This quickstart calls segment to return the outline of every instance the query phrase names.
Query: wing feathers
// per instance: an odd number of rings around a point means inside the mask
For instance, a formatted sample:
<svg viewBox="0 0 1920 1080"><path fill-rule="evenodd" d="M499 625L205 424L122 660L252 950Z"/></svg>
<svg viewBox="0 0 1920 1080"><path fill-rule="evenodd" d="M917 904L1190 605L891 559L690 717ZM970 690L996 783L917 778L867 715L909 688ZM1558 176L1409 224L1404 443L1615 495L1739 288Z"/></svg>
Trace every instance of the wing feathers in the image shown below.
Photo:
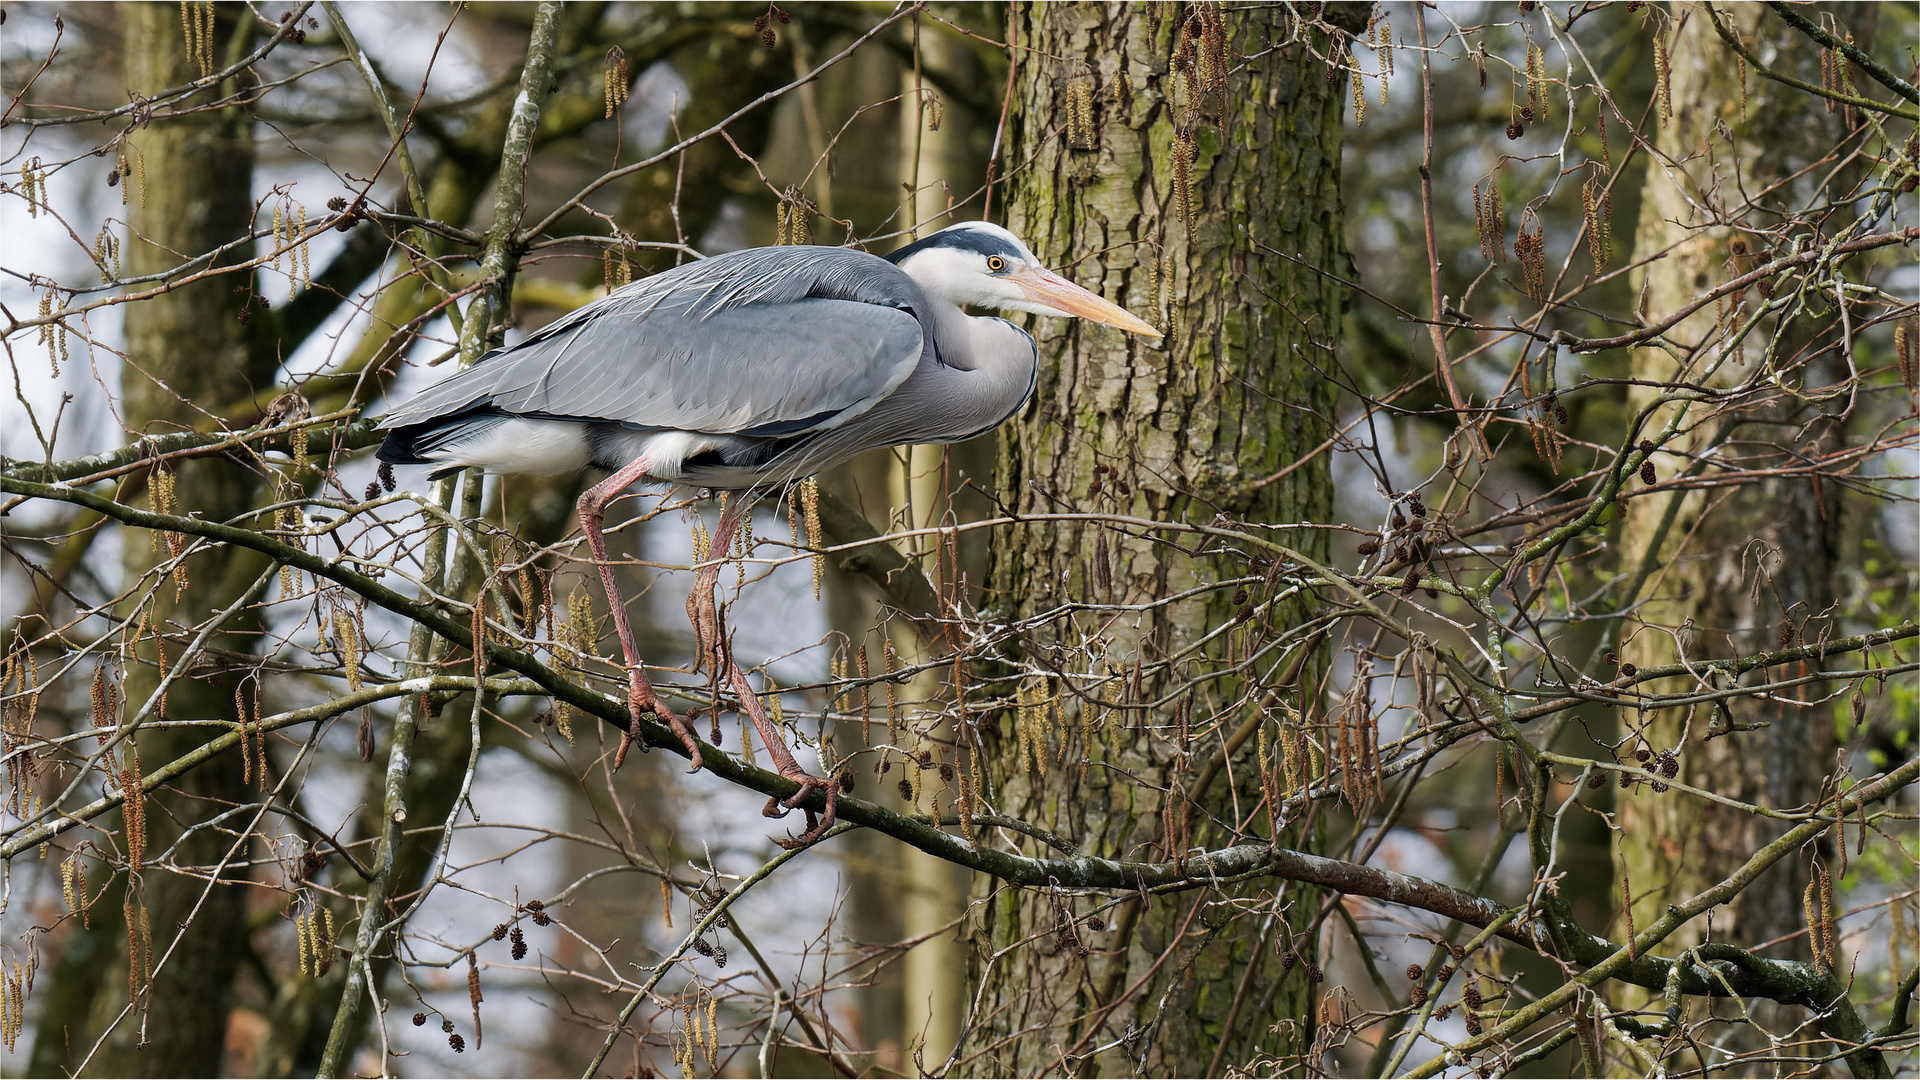
<svg viewBox="0 0 1920 1080"><path fill-rule="evenodd" d="M500 350L395 409L380 425L387 429L429 426L480 408L515 414L716 433L795 433L835 426L869 409L899 386L931 345L919 314L927 303L909 277L879 257L840 248L756 248L720 256L648 278L555 321L516 345Z"/></svg>

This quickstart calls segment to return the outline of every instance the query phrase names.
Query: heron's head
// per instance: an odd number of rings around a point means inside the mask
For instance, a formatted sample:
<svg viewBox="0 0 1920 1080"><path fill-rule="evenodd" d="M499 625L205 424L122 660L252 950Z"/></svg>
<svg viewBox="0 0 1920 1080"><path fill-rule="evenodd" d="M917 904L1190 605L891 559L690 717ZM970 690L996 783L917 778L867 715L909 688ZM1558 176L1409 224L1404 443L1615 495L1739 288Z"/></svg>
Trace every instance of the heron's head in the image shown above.
<svg viewBox="0 0 1920 1080"><path fill-rule="evenodd" d="M1155 338L1162 336L1158 330L1122 308L1046 269L1018 238L1003 228L984 222L965 222L945 229L887 255L927 293L958 305L1080 318Z"/></svg>

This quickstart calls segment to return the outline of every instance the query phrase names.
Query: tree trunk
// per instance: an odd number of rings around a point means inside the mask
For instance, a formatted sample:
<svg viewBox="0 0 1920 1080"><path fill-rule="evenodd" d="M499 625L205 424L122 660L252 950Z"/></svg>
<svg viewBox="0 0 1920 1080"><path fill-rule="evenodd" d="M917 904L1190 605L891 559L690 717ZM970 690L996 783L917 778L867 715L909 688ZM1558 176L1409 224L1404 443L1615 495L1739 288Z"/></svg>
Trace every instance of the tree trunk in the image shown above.
<svg viewBox="0 0 1920 1080"><path fill-rule="evenodd" d="M969 881L966 870L885 836L864 830L848 837L849 914L863 942L921 941L875 971L869 988L861 995L862 1029L879 1068L904 1072L918 1059L931 1068L951 1053L965 1007L965 959L953 927L963 913ZM909 229L902 244L953 224L948 193L973 191L981 181L979 156L969 151L983 119L962 108L951 109L937 128L928 126L936 99L931 80L937 71L950 80L979 77L978 67L956 36L931 21L903 25L899 33L916 47L921 69L885 58L854 71L886 75L887 83L838 96L853 103L899 94L897 123L890 133L874 125L869 133L894 138L885 148L843 139L839 153L844 160L895 160L897 173L867 173L862 184L836 183L842 206L878 209L898 198L893 227ZM877 527L915 529L939 525L956 506L949 497L953 466L980 476L992 469L991 439L981 438L956 446L921 444L864 455L823 475L823 489L844 499ZM835 623L857 641L866 649L870 668L883 669L889 645L903 667L934 661L947 650L904 619L875 626L874 613L885 605L869 581L838 574L833 580ZM871 696L873 722L840 724L835 747L841 753L890 740L886 700L898 699L903 722L901 745L912 751L923 745L913 732L937 727L944 696L937 667ZM871 798L902 812L918 812L898 785L910 767L890 753L886 774L873 778ZM895 542L916 572L942 580L937 542L921 537ZM882 213L858 224L870 229L889 228Z"/></svg>
<svg viewBox="0 0 1920 1080"><path fill-rule="evenodd" d="M114 973L129 971L128 939L149 937L153 977L126 1015L129 981L115 973L98 979L85 1032L72 1016L42 1026L33 1068L74 1068L108 1023L113 1033L86 1071L98 1075L203 1076L221 1072L230 994L237 966L247 950L244 890L229 883L245 875L226 864L243 863L249 854L226 829L200 829L170 850L165 867L153 861L194 824L255 798L236 755L221 755L184 775L144 808L146 866L125 892L135 931L119 920L103 920L91 933L105 940L67 948ZM232 411L258 408L257 391L272 385L276 359L237 318L247 298L233 295L234 276L187 285L126 309L127 358L120 398L126 425L135 434L214 428ZM253 150L250 119L238 108L168 117L129 137L148 181L130 204L127 273L136 276L171 269L184 253L207 252L244 234L251 227ZM196 626L239 599L269 567L261 558L222 547L189 557L172 579L144 589L139 584L173 559L166 538L129 534L123 554L125 581L146 603L151 625L124 674L129 711L147 700L159 683L161 663L178 661ZM179 9L173 5L139 2L120 6L127 86L140 94L187 82L201 74L183 42ZM177 465L172 488L179 510L217 521L239 518L253 505L259 489L250 471L218 457ZM175 679L158 720L234 720L239 666ZM221 730L148 728L126 742L122 756L136 755L149 769L190 751ZM243 655L256 649L261 623L244 612L208 642L215 655ZM228 49L234 35L249 38L248 15L221 4L212 49ZM164 640L165 661L156 652L155 632ZM137 607L119 612L139 624Z"/></svg>
<svg viewBox="0 0 1920 1080"><path fill-rule="evenodd" d="M1835 590L1841 525L1840 486L1800 476L1631 500L1621 530L1623 566L1652 565L1651 587L1620 655L1638 666L1750 654L1840 631ZM1844 137L1840 120L1811 95L1756 78L1743 90L1734 52L1718 37L1702 6L1676 5L1670 47L1672 117L1660 123L1655 145L1674 167L1650 166L1635 243L1636 259L1670 251L1641 275L1642 319L1658 320L1767 256L1759 232L1778 218L1727 205L1738 193L1762 191L1832 149ZM1811 804L1834 765L1835 734L1829 709L1742 698L1724 712L1709 706L1622 718L1630 727L1644 723L1643 738L1622 748L1679 751L1682 782L1752 804L1783 809ZM1617 867L1631 891L1634 925L1643 927L1675 903L1725 878L1753 852L1785 831L1785 824L1700 799L1641 790L1621 791ZM1820 405L1779 394L1741 413L1742 427L1714 415L1724 403L1694 403L1677 439L1652 460L1664 481L1710 452L1722 455L1718 468L1762 468L1782 463L1782 450L1815 456L1842 443L1842 420ZM1789 857L1758 879L1712 925L1714 937L1746 946L1787 937L1806 928L1801 900L1811 872L1807 859ZM1739 359L1710 374L1701 367L1714 350L1704 350L1684 369L1667 350L1638 350L1633 376L1657 382L1704 379L1723 387L1747 382L1759 362L1767 327L1752 337ZM1729 8L1721 14L1752 42L1757 34L1775 37L1774 68L1818 73L1817 55L1810 44L1758 5ZM1813 357L1791 380L1820 388L1845 375L1845 364L1830 353ZM1719 313L1711 305L1669 334L1690 346L1714 336ZM1808 324L1785 328L1779 364L1790 364L1820 329ZM1762 952L1780 958L1807 959L1810 955L1804 933ZM1861 40L1871 40L1872 4L1841 13ZM1809 203L1810 181L1775 194L1780 203ZM1676 950L1698 943L1705 928L1685 928L1668 942ZM1647 426L1650 436L1671 418L1671 405ZM1707 211L1723 211L1741 227L1717 224ZM1635 392L1636 410L1654 398L1651 390ZM1807 686L1801 700L1815 701L1823 691Z"/></svg>
<svg viewBox="0 0 1920 1080"><path fill-rule="evenodd" d="M1290 31L1285 10L1082 4L1021 7L1017 101L1007 147L1010 225L1044 260L1093 290L1171 324L1160 346L1110 330L1048 319L1036 323L1041 365L1036 398L1002 437L995 489L1021 514L1085 509L1206 525L1217 513L1255 523L1329 520L1333 492L1324 456L1267 486L1256 482L1311 454L1328 435L1334 391L1314 370L1339 326L1346 289L1309 267L1348 277L1340 183L1343 89L1301 45L1270 49ZM1038 1075L1041 1071L1198 1076L1272 1057L1291 1070L1312 1047L1314 990L1293 950L1312 958L1312 942L1294 939L1318 908L1315 895L1252 883L1122 902L1091 929L1090 900L975 881L970 976L981 987L960 1052L969 1075ZM998 721L1003 739L985 742L987 802L1103 856L1168 858L1230 839L1215 823L1261 802L1250 739L1223 780L1168 816L1164 794L1185 792L1225 733L1182 747L1169 709L1125 710L1108 723L1127 726L1081 746L1076 705L1067 697L1064 729L1045 750L1068 764L1037 776L1019 755L1014 716ZM1090 526L1015 526L996 539L985 585L985 601L1020 619L1070 599L1142 603L1233 571L1228 560L1186 562L1165 548ZM1143 667L1141 703L1153 702L1203 670L1184 650L1234 617L1229 588L1152 609L1138 621L1100 618L1107 672ZM1224 688L1189 698L1194 732L1239 719L1210 709L1237 696ZM1033 636L1076 646L1092 626L1036 625ZM1366 24L1359 5L1332 5L1333 16L1352 32ZM1182 219L1182 145L1189 147L1191 224ZM1197 51L1197 75L1168 71L1175 49ZM1111 546L1112 577L1090 572L1089 555ZM1310 716L1318 697L1282 688L1282 696ZM1223 22L1218 52L1200 31L1202 18ZM1325 558L1324 540L1299 534L1307 552ZM1306 845L1299 829L1282 830L1280 843ZM1325 56L1326 34L1306 32Z"/></svg>

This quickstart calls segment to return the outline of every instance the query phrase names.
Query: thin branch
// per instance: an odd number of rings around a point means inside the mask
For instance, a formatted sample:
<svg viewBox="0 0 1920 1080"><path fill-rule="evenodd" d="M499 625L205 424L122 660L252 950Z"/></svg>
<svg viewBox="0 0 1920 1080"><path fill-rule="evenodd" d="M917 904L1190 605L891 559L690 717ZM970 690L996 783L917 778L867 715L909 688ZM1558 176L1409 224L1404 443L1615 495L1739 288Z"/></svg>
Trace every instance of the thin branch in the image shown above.
<svg viewBox="0 0 1920 1080"><path fill-rule="evenodd" d="M1913 85L1883 66L1849 40L1842 40L1802 16L1791 6L1778 0L1767 0L1767 5L1787 23L1827 48L1839 51L1885 86L1911 102L1920 103L1920 96Z"/></svg>

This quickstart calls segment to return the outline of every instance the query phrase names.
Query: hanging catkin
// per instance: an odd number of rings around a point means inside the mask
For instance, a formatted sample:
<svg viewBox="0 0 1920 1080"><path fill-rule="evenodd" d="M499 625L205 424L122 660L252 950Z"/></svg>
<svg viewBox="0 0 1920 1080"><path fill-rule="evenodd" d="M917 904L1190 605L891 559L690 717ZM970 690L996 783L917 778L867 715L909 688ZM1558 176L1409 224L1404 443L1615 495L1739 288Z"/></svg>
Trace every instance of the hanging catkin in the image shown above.
<svg viewBox="0 0 1920 1080"><path fill-rule="evenodd" d="M814 598L819 601L825 569L825 554L821 550L825 545L822 537L819 504L819 490L817 478L807 477L801 484L802 502L809 545L816 549L812 567L812 579Z"/></svg>
<svg viewBox="0 0 1920 1080"><path fill-rule="evenodd" d="M334 613L335 637L342 652L342 664L351 692L359 692L363 687L361 668L361 641L357 623L353 614L344 609L336 609Z"/></svg>

